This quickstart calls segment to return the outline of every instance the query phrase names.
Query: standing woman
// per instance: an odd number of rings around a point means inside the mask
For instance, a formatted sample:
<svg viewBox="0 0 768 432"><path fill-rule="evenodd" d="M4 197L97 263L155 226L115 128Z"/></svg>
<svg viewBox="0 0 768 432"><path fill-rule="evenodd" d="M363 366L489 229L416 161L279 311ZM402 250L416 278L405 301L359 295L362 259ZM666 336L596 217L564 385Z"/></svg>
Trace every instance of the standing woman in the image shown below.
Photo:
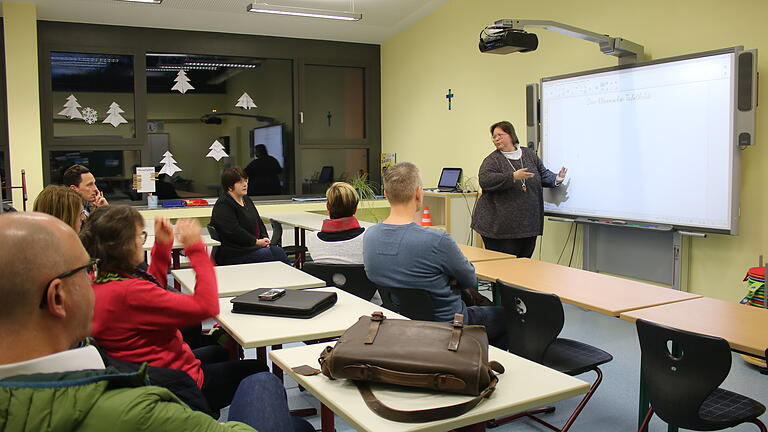
<svg viewBox="0 0 768 432"><path fill-rule="evenodd" d="M562 167L557 175L547 169L535 152L525 147L520 147L513 125L507 120L493 124L490 128L492 139L496 149L484 159L479 171L479 182L482 189L482 194L477 203L471 225L473 229L481 235L486 248L492 250L527 258L532 256L536 243L536 237L543 233L543 187L558 187L564 179L568 169Z"/></svg>
<svg viewBox="0 0 768 432"><path fill-rule="evenodd" d="M232 167L224 170L221 179L221 183L225 192L217 201L213 208L210 222L220 235L222 244L216 257L217 264L225 265L275 261L289 262L282 247L270 245L267 230L254 204L248 196L248 177L240 167Z"/></svg>

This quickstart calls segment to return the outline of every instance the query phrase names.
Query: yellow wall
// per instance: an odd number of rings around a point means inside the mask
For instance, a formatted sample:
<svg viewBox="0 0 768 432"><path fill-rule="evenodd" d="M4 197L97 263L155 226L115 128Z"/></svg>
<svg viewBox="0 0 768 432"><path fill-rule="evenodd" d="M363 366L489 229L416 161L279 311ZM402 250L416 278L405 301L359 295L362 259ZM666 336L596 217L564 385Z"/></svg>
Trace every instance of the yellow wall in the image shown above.
<svg viewBox="0 0 768 432"><path fill-rule="evenodd" d="M8 116L10 172L10 185L22 186L21 169L25 169L29 200L27 205L30 210L36 197L43 187L43 172L41 154L41 143L38 76L36 10L35 5L18 4L3 2L4 34ZM23 199L21 189L13 191L13 205L21 211Z"/></svg>
<svg viewBox="0 0 768 432"><path fill-rule="evenodd" d="M493 150L488 127L492 123L506 118L515 124L522 142L525 136L525 84L538 81L542 77L615 65L616 58L601 54L595 44L544 30L537 31L540 43L537 52L503 55L481 54L478 49L478 35L482 28L501 18L551 19L597 32L622 37L643 45L649 58L654 59L739 45L760 50L759 69L764 69L768 56L768 31L763 20L768 14L768 3L760 0L693 0L626 2L599 0L551 0L535 2L511 2L507 0L454 0L382 44L382 152L397 152L397 161L412 161L421 167L425 185L436 184L442 166L464 167L466 177L476 176L481 160ZM735 301L745 294L741 281L747 268L757 265L758 255L765 253L766 234L763 228L763 170L766 165L768 139L758 133L757 145L742 152L742 178L740 236L717 235L692 240L689 288L692 292ZM557 261L570 225L547 221L545 225L542 260ZM681 173L662 173L674 181L696 181L697 176L706 175L695 167L681 166ZM452 111L448 111L445 95L450 87L455 95ZM768 125L763 115L758 115L758 132L768 133ZM580 242L578 238L573 266L581 265ZM765 86L760 86L760 98L765 101Z"/></svg>

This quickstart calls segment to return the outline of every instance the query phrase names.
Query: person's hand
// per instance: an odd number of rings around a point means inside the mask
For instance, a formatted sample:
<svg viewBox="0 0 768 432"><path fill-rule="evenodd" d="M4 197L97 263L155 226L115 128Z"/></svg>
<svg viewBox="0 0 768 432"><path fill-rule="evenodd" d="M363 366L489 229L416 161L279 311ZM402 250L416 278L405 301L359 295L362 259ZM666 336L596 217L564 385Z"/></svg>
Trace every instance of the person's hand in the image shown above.
<svg viewBox="0 0 768 432"><path fill-rule="evenodd" d="M528 172L528 168L521 168L521 169L514 171L513 176L514 180L517 181L534 177L533 173Z"/></svg>
<svg viewBox="0 0 768 432"><path fill-rule="evenodd" d="M556 181L558 184L563 182L568 171L566 167L561 167L561 168L556 177Z"/></svg>
<svg viewBox="0 0 768 432"><path fill-rule="evenodd" d="M201 241L201 227L197 219L181 219L176 223L176 228L179 239L185 248L189 247Z"/></svg>
<svg viewBox="0 0 768 432"><path fill-rule="evenodd" d="M101 207L109 204L108 203L108 202L105 197L104 199L103 192L99 191L96 196L92 203L95 207Z"/></svg>
<svg viewBox="0 0 768 432"><path fill-rule="evenodd" d="M260 246L261 247L268 247L270 244L270 239L266 238L261 238L256 241L256 245Z"/></svg>
<svg viewBox="0 0 768 432"><path fill-rule="evenodd" d="M173 227L168 219L164 218L156 218L154 222L155 232L155 241L164 244L173 243L173 235L174 237Z"/></svg>

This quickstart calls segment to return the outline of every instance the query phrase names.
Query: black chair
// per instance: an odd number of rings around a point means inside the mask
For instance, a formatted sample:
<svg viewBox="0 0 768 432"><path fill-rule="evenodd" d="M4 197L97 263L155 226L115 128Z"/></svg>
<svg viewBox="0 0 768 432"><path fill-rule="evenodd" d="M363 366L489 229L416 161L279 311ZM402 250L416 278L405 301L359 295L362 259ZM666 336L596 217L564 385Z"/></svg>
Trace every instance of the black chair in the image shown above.
<svg viewBox="0 0 768 432"><path fill-rule="evenodd" d="M421 289L414 289L387 287L377 285L378 290L382 299L383 306L388 309L392 310L413 320L432 321L436 321L434 307L431 295L428 291Z"/></svg>
<svg viewBox="0 0 768 432"><path fill-rule="evenodd" d="M314 262L306 262L301 270L325 281L328 286L335 286L367 301L372 299L377 289L377 287L368 279L362 264L322 264Z"/></svg>
<svg viewBox="0 0 768 432"><path fill-rule="evenodd" d="M731 351L727 341L721 338L680 330L638 319L636 324L641 351L641 369L646 383L645 387L651 406L639 430L645 431L654 412L667 423L682 428L700 431L722 430L747 422L755 423L762 432L766 432L766 426L757 418L767 410L762 404L750 398L719 388L731 369Z"/></svg>
<svg viewBox="0 0 768 432"><path fill-rule="evenodd" d="M270 240L270 244L282 247L286 255L290 257L293 255L296 267L302 264L307 251L306 247L298 245L283 247L282 242L283 228L280 222L270 219L270 222L272 230L272 236Z"/></svg>
<svg viewBox="0 0 768 432"><path fill-rule="evenodd" d="M536 416L537 414L554 412L554 406L519 413L509 417L490 421L488 426L492 427L522 417L528 417L555 431L568 431L602 381L602 373L598 366L610 361L614 358L603 350L581 342L557 337L563 328L565 319L561 301L557 295L532 291L512 286L497 279L496 284L506 316L509 351L530 360L572 376L576 376L592 370L597 374L597 378L562 428L558 428Z"/></svg>
<svg viewBox="0 0 768 432"><path fill-rule="evenodd" d="M221 240L220 236L219 236L218 232L214 226L210 224L207 225L207 230L212 239L220 242ZM213 246L211 250L211 257L215 265L217 263L216 259L220 246Z"/></svg>

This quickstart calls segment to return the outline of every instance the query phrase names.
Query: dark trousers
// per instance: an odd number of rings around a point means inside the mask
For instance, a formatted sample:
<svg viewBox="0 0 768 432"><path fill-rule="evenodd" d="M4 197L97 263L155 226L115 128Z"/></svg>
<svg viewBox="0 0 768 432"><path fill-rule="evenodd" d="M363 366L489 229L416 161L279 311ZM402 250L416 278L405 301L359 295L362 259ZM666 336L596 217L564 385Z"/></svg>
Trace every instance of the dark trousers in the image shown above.
<svg viewBox="0 0 768 432"><path fill-rule="evenodd" d="M202 362L201 366L204 376L204 382L201 390L212 410L219 410L231 404L236 391L241 382L249 376L260 372L269 371L266 363L259 360L228 360L229 352L224 348L218 345L209 345L193 350L194 354Z"/></svg>
<svg viewBox="0 0 768 432"><path fill-rule="evenodd" d="M505 315L504 309L499 306L467 306L467 316L465 322L468 325L482 325L486 327L486 331L490 344L500 349L507 350L507 335Z"/></svg>
<svg viewBox="0 0 768 432"><path fill-rule="evenodd" d="M244 255L232 257L221 257L219 253L216 260L218 265L229 265L253 263L264 262L279 261L289 263L289 261L285 252L280 246L272 246L260 248Z"/></svg>
<svg viewBox="0 0 768 432"><path fill-rule="evenodd" d="M482 237L486 249L514 255L519 258L530 258L533 254L536 244L536 236L516 239L496 239L483 236Z"/></svg>

